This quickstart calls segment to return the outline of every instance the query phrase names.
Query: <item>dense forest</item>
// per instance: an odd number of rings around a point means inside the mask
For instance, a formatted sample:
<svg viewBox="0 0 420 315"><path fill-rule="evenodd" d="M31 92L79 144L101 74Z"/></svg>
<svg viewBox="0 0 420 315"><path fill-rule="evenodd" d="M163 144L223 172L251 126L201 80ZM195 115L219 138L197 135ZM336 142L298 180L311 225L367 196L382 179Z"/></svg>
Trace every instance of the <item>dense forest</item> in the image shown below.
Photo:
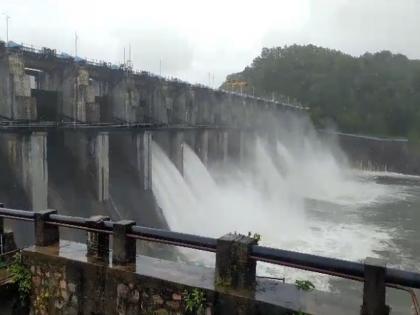
<svg viewBox="0 0 420 315"><path fill-rule="evenodd" d="M323 48L312 45L304 46L293 45L288 47L264 48L260 56L254 59L251 65L239 73L229 75L222 88L239 90L231 82L245 81L242 92L267 97L277 97L284 95L297 100L310 108L310 112L316 125L320 128L335 125L340 131L383 136L404 137L420 139L420 60L410 60L402 54L393 54L387 50L373 54L367 53L359 57L355 57L333 50Z"/></svg>

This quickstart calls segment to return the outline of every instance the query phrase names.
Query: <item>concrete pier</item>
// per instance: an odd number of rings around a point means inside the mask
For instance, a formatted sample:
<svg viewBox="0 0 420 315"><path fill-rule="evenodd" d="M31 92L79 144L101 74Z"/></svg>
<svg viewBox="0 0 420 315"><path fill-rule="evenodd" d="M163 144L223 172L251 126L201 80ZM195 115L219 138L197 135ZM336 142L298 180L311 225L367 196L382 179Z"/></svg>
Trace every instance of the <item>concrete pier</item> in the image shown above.
<svg viewBox="0 0 420 315"><path fill-rule="evenodd" d="M79 131L66 131L65 133L64 140L65 144L72 153L78 164L81 172L87 174L90 180L98 201L105 201L109 199L109 141L107 132L95 132L87 133Z"/></svg>
<svg viewBox="0 0 420 315"><path fill-rule="evenodd" d="M228 135L227 131L223 130L209 130L208 133L209 134L208 139L208 149L209 163L226 163L228 156Z"/></svg>
<svg viewBox="0 0 420 315"><path fill-rule="evenodd" d="M47 138L46 133L42 132L34 132L27 134L0 134L0 147L2 152L2 156L6 159L8 165L15 177L15 181L24 190L28 202L28 206L36 210L47 209L48 189L48 177L47 154L46 142Z"/></svg>
<svg viewBox="0 0 420 315"><path fill-rule="evenodd" d="M124 74L122 78L114 85L111 91L111 100L112 106L113 118L119 121L128 122L142 121L145 119L141 116L144 116L140 107L140 96L139 89L136 87L134 79L128 74Z"/></svg>
<svg viewBox="0 0 420 315"><path fill-rule="evenodd" d="M25 74L25 67L23 58L18 55L3 54L0 58L0 116L10 119L19 120L34 120L37 116L36 105L33 98L31 98L31 94L30 77Z"/></svg>
<svg viewBox="0 0 420 315"><path fill-rule="evenodd" d="M170 157L172 161L180 173L183 174L184 163L183 158L184 135L184 131L175 131L170 134Z"/></svg>
<svg viewBox="0 0 420 315"><path fill-rule="evenodd" d="M197 132L197 137L195 147L195 151L196 153L200 158L203 164L206 165L208 164L208 160L209 142L209 131L207 130L201 130Z"/></svg>

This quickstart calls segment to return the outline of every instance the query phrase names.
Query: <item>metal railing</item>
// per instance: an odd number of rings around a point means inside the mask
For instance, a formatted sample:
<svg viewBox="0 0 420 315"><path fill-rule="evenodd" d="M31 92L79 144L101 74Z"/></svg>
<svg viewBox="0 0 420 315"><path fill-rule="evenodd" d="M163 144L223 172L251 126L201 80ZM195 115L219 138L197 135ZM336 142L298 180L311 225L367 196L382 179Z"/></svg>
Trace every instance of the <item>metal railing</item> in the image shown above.
<svg viewBox="0 0 420 315"><path fill-rule="evenodd" d="M86 58L76 57L69 54L45 47L35 47L31 45L23 43L13 43L13 45L9 45L8 49L15 52L40 57L46 56L56 58L65 62L72 62L83 65L99 68L99 67L117 71L123 71L131 73L136 76L143 76L156 79L163 82L170 83L179 83L191 88L193 87L200 88L240 97L282 106L286 108L298 110L307 110L308 108L304 106L296 100L291 100L284 96L280 97L280 99L273 99L251 95L209 86L197 83L193 84L175 77L165 77L148 71L132 69L134 68L125 64L114 64L106 61ZM4 42L5 48L7 45Z"/></svg>
<svg viewBox="0 0 420 315"><path fill-rule="evenodd" d="M381 282L378 278L378 274L383 274L382 285L407 290L406 287L420 289L420 274L368 263L360 263L285 250L261 246L251 242L248 246L248 261L260 261L319 273L363 282L367 285L381 286ZM88 218L60 215L54 211L38 212L5 208L0 203L0 234L3 234L3 219L9 219L35 222L35 232L36 244L40 234L51 232L46 230L39 230L41 226L72 228L94 233L99 233L103 235L116 237L116 225L122 225L121 221L112 221L105 217L98 219L94 217ZM216 269L219 252L219 241L224 238L218 239L135 225L132 221L124 232L124 237L131 240L142 240L183 247L216 253ZM364 293L364 305L373 302L379 298L376 296L369 296L369 291ZM418 313L418 304L413 297L413 302ZM375 274L373 278L369 268L373 268ZM369 312L365 314L381 314ZM413 291L408 290L414 296ZM45 243L41 245L49 245Z"/></svg>

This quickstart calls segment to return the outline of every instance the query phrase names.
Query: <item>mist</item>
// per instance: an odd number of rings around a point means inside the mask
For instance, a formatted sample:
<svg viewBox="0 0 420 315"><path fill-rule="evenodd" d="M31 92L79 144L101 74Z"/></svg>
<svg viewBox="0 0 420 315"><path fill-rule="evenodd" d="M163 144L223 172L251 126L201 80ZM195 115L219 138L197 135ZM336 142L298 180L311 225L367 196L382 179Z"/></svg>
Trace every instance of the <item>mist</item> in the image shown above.
<svg viewBox="0 0 420 315"><path fill-rule="evenodd" d="M153 192L171 230L179 231L218 238L230 232L261 234L261 245L352 260L361 260L368 256L376 256L376 252L384 249L391 237L389 232L365 223L354 214L359 208L379 203L383 204L405 196L397 187L378 184L351 169L345 156L333 140L324 140L318 137L307 117L298 117L291 115L280 122L273 119L265 130L261 130L255 140L250 136L246 144L251 154L240 162L228 161L205 166L190 147L184 143L184 175L180 173L157 143L153 143ZM260 275L284 277L289 281L301 276L302 272L289 270L286 274L283 268L275 267L260 263L258 269ZM212 257L203 253L184 251L191 261L212 265ZM329 290L329 282L318 275L311 275L318 288Z"/></svg>

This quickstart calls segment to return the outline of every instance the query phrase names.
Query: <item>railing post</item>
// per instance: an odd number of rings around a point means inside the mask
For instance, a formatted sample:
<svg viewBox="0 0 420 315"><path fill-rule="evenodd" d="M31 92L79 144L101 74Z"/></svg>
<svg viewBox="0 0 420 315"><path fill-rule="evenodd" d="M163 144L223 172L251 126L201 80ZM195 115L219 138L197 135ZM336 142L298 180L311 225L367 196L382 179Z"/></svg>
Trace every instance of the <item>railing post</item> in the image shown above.
<svg viewBox="0 0 420 315"><path fill-rule="evenodd" d="M49 209L42 211L34 212L34 216L35 240L35 246L47 246L55 244L59 242L59 230L58 226L51 225L46 222L51 214L56 214L58 211Z"/></svg>
<svg viewBox="0 0 420 315"><path fill-rule="evenodd" d="M135 225L135 221L125 220L114 222L113 227L113 244L112 261L113 265L124 265L128 264L135 263L136 255L136 240L131 238L126 237L128 232L129 234L131 227Z"/></svg>
<svg viewBox="0 0 420 315"><path fill-rule="evenodd" d="M0 234L1 236L4 232L4 221L3 217L0 217ZM0 208L4 208L4 204L2 203L0 203Z"/></svg>
<svg viewBox="0 0 420 315"><path fill-rule="evenodd" d="M109 236L107 233L103 233L95 231L87 231L87 256L98 259L104 260L108 260L109 256ZM88 228L97 229L104 229L104 221L110 221L110 217L104 216L97 215L99 216L94 216L90 217L87 221Z"/></svg>
<svg viewBox="0 0 420 315"><path fill-rule="evenodd" d="M257 244L257 240L253 238L238 234L227 234L217 240L216 263L216 270L215 285L218 290L239 290L243 292L253 292L255 288L256 278L256 261L250 258L251 246Z"/></svg>
<svg viewBox="0 0 420 315"><path fill-rule="evenodd" d="M364 279L363 300L363 304L361 310L361 315L389 315L390 309L386 304L386 287L385 283L386 269L386 265L380 260L376 258L367 257L365 261L364 268Z"/></svg>

